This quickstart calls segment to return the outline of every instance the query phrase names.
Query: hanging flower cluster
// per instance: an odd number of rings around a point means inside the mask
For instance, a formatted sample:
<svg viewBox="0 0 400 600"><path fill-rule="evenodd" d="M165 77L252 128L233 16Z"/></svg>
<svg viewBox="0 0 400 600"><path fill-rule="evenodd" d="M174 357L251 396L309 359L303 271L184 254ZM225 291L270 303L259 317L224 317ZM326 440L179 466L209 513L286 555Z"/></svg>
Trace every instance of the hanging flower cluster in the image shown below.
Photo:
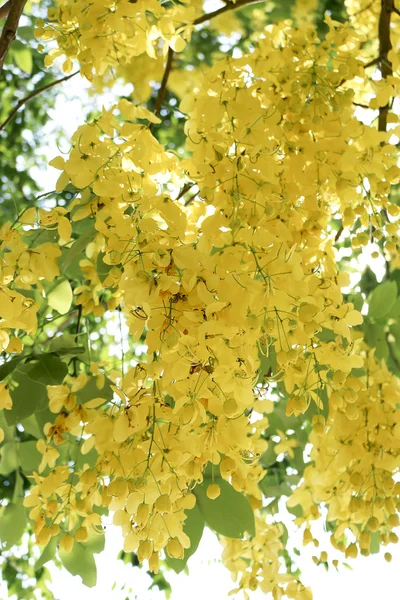
<svg viewBox="0 0 400 600"><path fill-rule="evenodd" d="M33 291L45 296L43 284L61 277L60 257L79 248L81 281L73 290L80 315L103 316L107 310L122 315L129 329L129 343L144 343L147 354L108 373L107 363L85 365L73 359L63 380L47 387L49 415L37 447L43 457L24 505L29 507L38 544L46 545L54 536L65 553L101 529L101 514L111 510L124 535L124 551L133 551L157 573L161 556L182 560L193 541L185 529L190 512L230 493L240 494L251 509L251 519L235 539L223 534L223 560L238 582L238 590L260 590L280 596L308 600L312 595L291 572L286 572L278 555L284 548L280 523L265 523L260 482L266 473L259 459L268 448L264 433L275 404L272 392L278 384L285 393L287 418L314 411L311 461L288 504L303 507L299 523L318 518L322 504L328 507L328 520L334 522L333 544L350 555L369 552L371 533L379 530L383 544L397 540L399 490L394 478L398 470L399 382L364 344L359 327L364 319L342 292L350 278L338 268L335 240L345 231L354 249L384 239L383 250L395 265L399 262L397 206L388 201L391 185L398 183L397 149L390 132L360 122L355 112L365 89L370 108L384 107L397 92L400 80L393 74L379 83L369 81L372 67L360 52L368 32L326 19L329 31L322 43L309 23L295 30L287 22L266 27L252 54L215 61L182 96L186 140L184 159L167 150L152 133L162 120L147 108L124 99L77 129L69 157L56 157L50 164L61 171L56 191L72 188L76 197L64 208L29 210L1 230L0 342L5 352L21 352L12 330L35 333L39 302L32 299ZM37 36L58 41L47 62L65 54L64 71L77 58L88 80L114 63L126 64L134 58L182 51L202 3L174 4L172 8L139 0L135 2L64 2L50 12L48 24L41 24ZM12 409L13 372L1 390L1 408ZM90 232L84 245L78 246L82 223ZM357 540L347 545L342 537L350 529ZM395 123L398 117L387 110L387 122ZM301 19L304 3L296 7Z"/></svg>

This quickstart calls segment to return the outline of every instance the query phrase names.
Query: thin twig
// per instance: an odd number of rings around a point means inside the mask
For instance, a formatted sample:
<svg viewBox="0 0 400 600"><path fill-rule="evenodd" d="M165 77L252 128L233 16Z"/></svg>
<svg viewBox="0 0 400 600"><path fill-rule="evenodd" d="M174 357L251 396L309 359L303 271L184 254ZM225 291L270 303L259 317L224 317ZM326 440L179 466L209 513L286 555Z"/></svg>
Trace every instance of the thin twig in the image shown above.
<svg viewBox="0 0 400 600"><path fill-rule="evenodd" d="M27 0L13 0L9 9L8 16L1 34L0 41L0 71L2 70L10 45L15 38L20 18Z"/></svg>
<svg viewBox="0 0 400 600"><path fill-rule="evenodd" d="M76 327L75 334L75 343L78 344L78 338L80 331L81 320L82 316L83 307L80 303L80 305L78 305L78 314ZM73 357L73 374L75 378L77 375L77 360L78 362L77 356Z"/></svg>
<svg viewBox="0 0 400 600"><path fill-rule="evenodd" d="M49 343L53 340L54 340L57 335L57 334L61 333L66 329L74 322L75 318L75 314L74 314L78 309L79 308L76 308L72 309L69 316L58 328L52 337L49 337L44 340L41 344L43 346ZM59 315L62 316L64 315Z"/></svg>
<svg viewBox="0 0 400 600"><path fill-rule="evenodd" d="M260 3L264 0L237 0L235 3L229 2L224 6L210 13L205 13L207 14L202 15L193 21L193 25L197 25L201 24L218 16L228 11L238 9L248 5Z"/></svg>
<svg viewBox="0 0 400 600"><path fill-rule="evenodd" d="M366 109L369 109L370 107L368 105L356 102L352 102L353 105L359 107Z"/></svg>
<svg viewBox="0 0 400 600"><path fill-rule="evenodd" d="M207 13L199 17L192 22L192 25L198 25L210 20L228 11L237 9L249 5L263 2L265 0L238 0L234 3L231 1L227 2L224 6L210 13ZM163 76L156 100L155 107L153 112L157 115L159 114L166 92L168 79L172 68L172 64L174 55L174 51L169 47L166 64ZM149 129L152 129L153 124L150 124Z"/></svg>
<svg viewBox="0 0 400 600"><path fill-rule="evenodd" d="M186 207L192 203L197 196L199 192L195 192L195 193L191 195L187 201L185 202L184 206Z"/></svg>
<svg viewBox="0 0 400 600"><path fill-rule="evenodd" d="M162 103L163 103L167 88L167 84L168 80L172 67L174 52L171 47L169 47L167 56L167 60L163 76L159 90L157 96L154 110L154 114L158 115L161 109ZM151 130L153 124L150 124L149 130Z"/></svg>
<svg viewBox="0 0 400 600"><path fill-rule="evenodd" d="M338 230L333 241L338 242L339 238L340 238L342 233L344 229L344 227L345 226L341 225Z"/></svg>
<svg viewBox="0 0 400 600"><path fill-rule="evenodd" d="M378 56L367 63L363 65L363 68L366 69L379 63L380 62L380 58Z"/></svg>
<svg viewBox="0 0 400 600"><path fill-rule="evenodd" d="M391 17L394 7L394 0L381 0L381 9L378 26L379 44L379 58L381 74L384 80L393 75L392 63L389 61L388 54L392 48L392 45L390 35L390 27ZM378 126L378 130L385 133L387 129L387 120L389 109L389 102L385 106L379 108Z"/></svg>
<svg viewBox="0 0 400 600"><path fill-rule="evenodd" d="M175 201L179 200L197 183L193 182L189 182L185 184L180 191Z"/></svg>
<svg viewBox="0 0 400 600"><path fill-rule="evenodd" d="M20 100L16 105L7 118L0 126L0 130L1 132L14 117L17 113L21 107L34 97L58 84L70 79L79 73L77 70L76 72L54 81L46 85L41 88L35 90Z"/></svg>

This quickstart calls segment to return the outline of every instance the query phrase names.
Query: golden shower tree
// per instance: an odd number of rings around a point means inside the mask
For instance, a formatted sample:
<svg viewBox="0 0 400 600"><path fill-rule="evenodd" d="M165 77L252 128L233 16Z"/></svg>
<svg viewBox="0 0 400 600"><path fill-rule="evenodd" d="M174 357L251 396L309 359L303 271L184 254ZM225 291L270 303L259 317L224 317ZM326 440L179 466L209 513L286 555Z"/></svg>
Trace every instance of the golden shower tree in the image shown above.
<svg viewBox="0 0 400 600"><path fill-rule="evenodd" d="M284 6L241 0L205 4L200 0L60 0L36 21L34 52L43 54L45 67L60 66L65 75L17 100L0 126L1 136L34 97L78 73L91 83L91 94L114 89L115 103L85 120L72 137L70 152L49 162L60 173L55 191L25 201L12 218L3 218L0 231L0 332L1 484L4 491L0 519L0 538L9 560L23 533L40 552L35 573L54 557L89 586L96 583L94 554L104 547L103 515L110 514L123 533L123 556L133 555L153 573L183 569L199 543L205 525L219 536L223 563L231 571L238 596L259 589L274 598L311 599L286 548L287 534L277 505L283 498L304 533L304 544L314 542L313 522L324 518L333 546L347 558L367 555L398 541L400 494L400 308L398 120L400 10L392 0L350 0L334 4L337 18L319 2L302 0ZM5 20L0 41L0 69L12 71L18 25L26 0L11 0L2 8ZM362 257L372 248L372 257L387 266L381 284L369 268L362 274ZM129 93L119 96L114 82L129 84ZM315 562L339 564L322 551Z"/></svg>

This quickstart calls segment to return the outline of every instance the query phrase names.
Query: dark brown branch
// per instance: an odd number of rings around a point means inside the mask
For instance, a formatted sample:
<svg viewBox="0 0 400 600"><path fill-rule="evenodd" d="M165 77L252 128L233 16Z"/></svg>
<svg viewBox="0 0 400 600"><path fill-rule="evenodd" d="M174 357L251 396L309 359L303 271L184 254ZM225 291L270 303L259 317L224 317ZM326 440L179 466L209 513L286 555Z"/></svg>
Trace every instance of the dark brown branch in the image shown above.
<svg viewBox="0 0 400 600"><path fill-rule="evenodd" d="M335 236L334 240L336 243L340 239L341 235L342 234L344 229L343 225L341 225L338 230Z"/></svg>
<svg viewBox="0 0 400 600"><path fill-rule="evenodd" d="M359 107L366 109L369 109L370 107L368 105L356 102L352 102L353 105Z"/></svg>
<svg viewBox="0 0 400 600"><path fill-rule="evenodd" d="M198 25L210 20L228 11L237 9L249 5L263 2L263 0L238 0L234 3L230 0L228 0L224 6L210 13L207 13L199 17L193 21L192 25ZM160 111L166 92L168 79L172 68L172 64L174 55L174 51L169 47L166 64L162 80L155 104L154 112L157 116ZM153 124L150 124L149 129L152 129Z"/></svg>
<svg viewBox="0 0 400 600"><path fill-rule="evenodd" d="M11 0L8 0L5 4L0 7L0 20L1 20L7 16L11 7Z"/></svg>
<svg viewBox="0 0 400 600"><path fill-rule="evenodd" d="M186 207L191 204L198 195L199 192L195 192L197 193L192 194L189 198L185 203L184 206Z"/></svg>
<svg viewBox="0 0 400 600"><path fill-rule="evenodd" d="M189 182L185 184L180 191L176 199L175 199L176 201L182 198L196 183L194 182Z"/></svg>
<svg viewBox="0 0 400 600"><path fill-rule="evenodd" d="M160 112L161 108L166 92L168 79L171 71L173 62L174 52L171 47L169 47L167 56L167 60L163 76L156 100L154 112L157 116ZM151 130L151 124L150 127Z"/></svg>
<svg viewBox="0 0 400 600"><path fill-rule="evenodd" d="M390 35L390 27L391 17L394 7L394 0L381 0L381 9L378 26L379 46L379 62L383 81L393 74L392 65L388 58L388 54L392 48L392 45ZM379 108L378 127L378 131L385 132L387 129L387 120L389 109L389 103L385 106Z"/></svg>
<svg viewBox="0 0 400 600"><path fill-rule="evenodd" d="M363 65L363 68L366 69L379 63L380 62L380 58L378 56L367 63Z"/></svg>
<svg viewBox="0 0 400 600"><path fill-rule="evenodd" d="M0 71L2 70L10 45L15 38L20 18L27 0L13 0L9 9L8 16L1 34L0 41Z"/></svg>
<svg viewBox="0 0 400 600"><path fill-rule="evenodd" d="M21 107L34 97L58 84L70 79L79 73L77 70L76 72L54 81L46 85L41 88L35 90L20 100L18 102L14 108L3 123L0 124L0 131L2 131L7 125L15 116Z"/></svg>
<svg viewBox="0 0 400 600"><path fill-rule="evenodd" d="M261 3L263 0L237 0L235 3L231 2L227 2L224 6L210 13L205 13L207 14L202 15L193 21L193 25L197 25L201 24L226 12L231 10L235 10L248 5L252 4Z"/></svg>
<svg viewBox="0 0 400 600"><path fill-rule="evenodd" d="M80 331L81 321L83 309L83 308L82 304L78 305L78 314L76 327L75 336L75 343L78 344L78 338ZM73 373L74 377L76 377L78 373L77 368L78 359L75 355L72 360L73 362Z"/></svg>

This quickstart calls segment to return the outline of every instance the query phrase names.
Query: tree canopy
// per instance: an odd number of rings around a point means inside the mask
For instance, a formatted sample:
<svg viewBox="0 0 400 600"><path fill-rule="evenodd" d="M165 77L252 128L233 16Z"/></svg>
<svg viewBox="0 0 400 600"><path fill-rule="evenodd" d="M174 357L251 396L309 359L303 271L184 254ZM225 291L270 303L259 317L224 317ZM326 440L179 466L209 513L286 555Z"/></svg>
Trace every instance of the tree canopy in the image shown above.
<svg viewBox="0 0 400 600"><path fill-rule="evenodd" d="M400 383L399 124L400 10L393 0L297 0L284 2L243 0L60 0L35 3L10 0L0 10L0 320L0 515L1 569L11 595L33 600L37 589L49 600L47 561L54 560L89 586L96 585L95 554L104 549L104 516L110 514L124 535L118 558L149 570L154 584L169 593L168 570L183 572L208 526L220 539L222 561L233 577L233 594L248 599L257 588L274 599L311 600L313 591L303 584L294 553L287 549L288 531L279 513L283 501L303 534L303 544L319 545L312 528L322 520L334 549L343 553L343 560L382 551L390 563L390 545L398 541L400 498ZM44 129L64 82L72 78L78 91L89 82L89 94L105 102L103 110L87 112L82 94L82 122L68 143L68 151L53 157L46 167ZM41 189L34 174L37 168L60 171L55 189ZM316 550L315 563L340 569L338 560Z"/></svg>

